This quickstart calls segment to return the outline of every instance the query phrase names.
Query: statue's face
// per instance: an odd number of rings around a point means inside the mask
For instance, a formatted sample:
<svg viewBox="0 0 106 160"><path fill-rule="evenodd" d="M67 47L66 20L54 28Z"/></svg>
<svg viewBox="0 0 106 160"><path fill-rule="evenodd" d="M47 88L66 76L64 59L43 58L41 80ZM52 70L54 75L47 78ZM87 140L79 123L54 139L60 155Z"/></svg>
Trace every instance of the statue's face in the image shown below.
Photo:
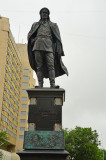
<svg viewBox="0 0 106 160"><path fill-rule="evenodd" d="M45 8L44 10L42 10L41 14L41 18L44 19L48 19L49 15L48 16L48 12Z"/></svg>

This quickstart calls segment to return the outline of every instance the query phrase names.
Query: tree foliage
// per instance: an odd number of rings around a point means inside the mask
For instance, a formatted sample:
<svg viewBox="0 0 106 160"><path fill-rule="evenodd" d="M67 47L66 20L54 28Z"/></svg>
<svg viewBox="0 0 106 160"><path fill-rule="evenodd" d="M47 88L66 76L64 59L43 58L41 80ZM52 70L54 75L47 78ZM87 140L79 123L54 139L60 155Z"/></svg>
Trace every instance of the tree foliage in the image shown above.
<svg viewBox="0 0 106 160"><path fill-rule="evenodd" d="M106 150L103 150L104 158L104 160L106 160Z"/></svg>
<svg viewBox="0 0 106 160"><path fill-rule="evenodd" d="M8 139L9 139L6 132L1 131L0 134L0 148L5 146L8 145Z"/></svg>
<svg viewBox="0 0 106 160"><path fill-rule="evenodd" d="M93 132L91 128L86 128L76 127L76 128L72 130L64 129L65 139L65 149L70 153L71 159L76 160L102 160L102 153L100 149L97 147L100 145L100 141L98 141L98 135L95 129Z"/></svg>

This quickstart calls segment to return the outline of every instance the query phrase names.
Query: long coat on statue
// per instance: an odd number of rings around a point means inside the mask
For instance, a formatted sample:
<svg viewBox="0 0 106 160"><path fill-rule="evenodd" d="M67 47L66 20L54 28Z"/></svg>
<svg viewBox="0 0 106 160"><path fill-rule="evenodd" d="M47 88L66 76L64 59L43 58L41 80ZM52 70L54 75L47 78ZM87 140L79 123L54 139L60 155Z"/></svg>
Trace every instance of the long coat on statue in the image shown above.
<svg viewBox="0 0 106 160"><path fill-rule="evenodd" d="M57 24L50 21L48 22L49 24L51 29L52 35L52 42L53 48L54 60L55 76L56 77L60 76L64 74L65 74L69 75L68 74L67 68L64 65L62 61L61 56L64 56L63 48L62 46L60 34ZM31 29L28 34L28 53L29 61L31 68L37 72L37 65L35 59L35 57L32 50L33 48L32 40L33 42L35 38L36 40L37 29L39 28L41 21L37 22L33 23L33 24L31 28ZM45 78L49 78L47 66L45 63L43 66L43 75ZM60 52L61 50L61 54Z"/></svg>

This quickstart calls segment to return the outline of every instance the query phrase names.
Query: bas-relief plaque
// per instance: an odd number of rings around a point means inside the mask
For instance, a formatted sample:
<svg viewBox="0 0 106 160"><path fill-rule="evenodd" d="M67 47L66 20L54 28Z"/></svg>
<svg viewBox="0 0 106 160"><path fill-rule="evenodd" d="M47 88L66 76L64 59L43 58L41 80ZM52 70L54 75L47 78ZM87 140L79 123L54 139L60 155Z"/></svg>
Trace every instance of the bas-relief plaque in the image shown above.
<svg viewBox="0 0 106 160"><path fill-rule="evenodd" d="M62 131L58 131L60 132L56 131L25 131L24 142L24 149L64 149L64 132Z"/></svg>

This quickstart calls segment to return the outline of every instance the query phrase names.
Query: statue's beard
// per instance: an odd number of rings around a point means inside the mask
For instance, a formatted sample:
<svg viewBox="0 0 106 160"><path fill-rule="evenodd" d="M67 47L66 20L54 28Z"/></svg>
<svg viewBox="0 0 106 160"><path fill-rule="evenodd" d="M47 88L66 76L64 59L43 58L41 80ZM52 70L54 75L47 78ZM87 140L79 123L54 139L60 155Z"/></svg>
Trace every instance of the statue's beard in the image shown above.
<svg viewBox="0 0 106 160"><path fill-rule="evenodd" d="M50 21L49 15L48 18L43 18L41 17L40 21Z"/></svg>

